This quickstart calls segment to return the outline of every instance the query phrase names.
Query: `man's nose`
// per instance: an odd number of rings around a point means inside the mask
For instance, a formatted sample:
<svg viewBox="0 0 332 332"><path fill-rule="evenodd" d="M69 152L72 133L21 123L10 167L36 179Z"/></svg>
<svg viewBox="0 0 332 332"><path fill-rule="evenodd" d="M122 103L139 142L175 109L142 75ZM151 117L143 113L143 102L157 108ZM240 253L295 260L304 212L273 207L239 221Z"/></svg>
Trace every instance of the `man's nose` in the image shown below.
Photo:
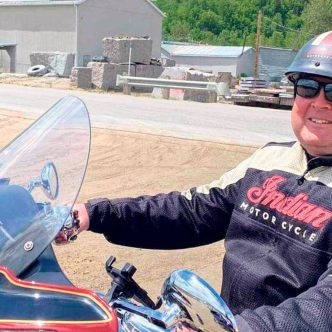
<svg viewBox="0 0 332 332"><path fill-rule="evenodd" d="M319 92L319 93L316 97L313 102L313 106L318 109L327 110L332 110L332 102L329 102L325 97L324 88L322 87Z"/></svg>

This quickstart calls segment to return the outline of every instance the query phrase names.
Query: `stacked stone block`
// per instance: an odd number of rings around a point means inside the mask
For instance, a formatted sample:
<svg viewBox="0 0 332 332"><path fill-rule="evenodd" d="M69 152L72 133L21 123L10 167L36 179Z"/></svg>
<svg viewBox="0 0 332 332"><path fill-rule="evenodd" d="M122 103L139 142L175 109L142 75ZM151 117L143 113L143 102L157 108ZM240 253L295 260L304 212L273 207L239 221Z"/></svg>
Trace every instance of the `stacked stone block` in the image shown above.
<svg viewBox="0 0 332 332"><path fill-rule="evenodd" d="M172 59L166 58L162 58L161 61L162 66L165 67L174 67L176 65L176 61Z"/></svg>
<svg viewBox="0 0 332 332"><path fill-rule="evenodd" d="M162 74L164 70L163 66L157 65L136 65L135 68L136 69L135 76L138 77L157 78L159 78ZM153 87L144 87L137 86L133 87L134 92L135 91L151 93L153 91Z"/></svg>
<svg viewBox="0 0 332 332"><path fill-rule="evenodd" d="M92 87L94 87L105 90L115 89L117 88L116 83L117 74L122 75L124 74L127 75L128 71L128 65L121 65L113 63L101 62L89 62L88 67L92 69ZM130 75L135 77L135 66L131 64L130 69Z"/></svg>
<svg viewBox="0 0 332 332"><path fill-rule="evenodd" d="M86 67L74 67L72 70L70 78L71 85L72 85L79 88L87 89L91 88L92 84L92 68Z"/></svg>
<svg viewBox="0 0 332 332"><path fill-rule="evenodd" d="M184 90L183 100L188 100L200 102L216 102L217 100L217 96L216 92L212 91L211 92L207 91L197 90ZM213 74L209 74L196 70L189 70L185 72L185 80L190 81L199 81L206 82L211 81L211 82L216 80L216 78Z"/></svg>
<svg viewBox="0 0 332 332"><path fill-rule="evenodd" d="M216 78L213 74L205 73L197 70L193 70L187 67L166 67L162 73L161 78L175 80L205 81L215 82ZM217 97L216 92L211 92L199 90L170 89L168 98L176 100L189 100L203 102L215 102ZM164 89L158 88L153 88L153 96L158 98L162 98Z"/></svg>
<svg viewBox="0 0 332 332"><path fill-rule="evenodd" d="M231 94L230 87L234 87L236 85L234 84L233 86L233 77L231 73L232 72L218 72L218 74L216 82L219 83L217 88L218 90L218 95L223 97L227 96L231 96Z"/></svg>
<svg viewBox="0 0 332 332"><path fill-rule="evenodd" d="M88 62L88 67L92 69L92 87L96 87L100 89L107 90L111 89L111 88L115 87L116 83L116 66L117 65L108 63L102 62Z"/></svg>
<svg viewBox="0 0 332 332"><path fill-rule="evenodd" d="M116 37L103 38L103 57L100 57L101 60L91 61L87 65L91 72L91 83L93 87L105 90L111 90L120 89L116 85L116 81L117 75L128 76L129 53L131 47L131 55L130 76L157 78L161 75L164 69L161 65L159 61L155 61L151 60L152 50L152 40L149 38L134 38L128 37L124 38ZM89 74L79 67L73 70L72 84L81 87L89 87L89 78L85 75ZM142 92L152 92L152 87L138 87L132 87L132 90Z"/></svg>
<svg viewBox="0 0 332 332"><path fill-rule="evenodd" d="M128 64L117 64L116 67L118 76L119 75L127 76L128 74ZM132 76L136 76L136 66L135 64L131 64L130 67L130 71L129 75Z"/></svg>
<svg viewBox="0 0 332 332"><path fill-rule="evenodd" d="M129 37L125 38L109 37L102 40L103 48L103 56L106 58L108 62L121 64L122 63L128 63L130 58L132 63L142 63L149 64L150 62L152 51L152 40L149 38L133 38ZM130 48L131 50L131 56L130 53Z"/></svg>
<svg viewBox="0 0 332 332"><path fill-rule="evenodd" d="M50 61L50 59L49 59L53 53L47 52L36 52L30 54L30 60L31 66L41 65L48 66Z"/></svg>
<svg viewBox="0 0 332 332"><path fill-rule="evenodd" d="M231 72L218 72L217 82L219 83L221 82L228 83L230 86L232 82L232 77L233 79Z"/></svg>
<svg viewBox="0 0 332 332"><path fill-rule="evenodd" d="M56 75L62 77L69 77L75 61L75 56L73 53L55 52L36 52L30 54L30 58L31 66L39 65L43 65L47 67L49 71L54 73Z"/></svg>

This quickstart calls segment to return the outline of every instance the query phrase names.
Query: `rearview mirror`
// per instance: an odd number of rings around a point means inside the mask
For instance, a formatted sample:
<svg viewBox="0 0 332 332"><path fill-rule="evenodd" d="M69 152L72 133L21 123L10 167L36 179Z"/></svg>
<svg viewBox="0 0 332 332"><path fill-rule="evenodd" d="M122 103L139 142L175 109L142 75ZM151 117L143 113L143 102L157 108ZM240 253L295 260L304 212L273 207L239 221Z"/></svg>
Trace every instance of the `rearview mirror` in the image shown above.
<svg viewBox="0 0 332 332"><path fill-rule="evenodd" d="M42 189L44 193L49 199L54 200L57 198L59 191L59 181L57 171L55 166L53 162L50 162L46 163L41 172L41 176L36 179L30 181L28 189L29 192L32 192L33 189L37 187L42 187Z"/></svg>

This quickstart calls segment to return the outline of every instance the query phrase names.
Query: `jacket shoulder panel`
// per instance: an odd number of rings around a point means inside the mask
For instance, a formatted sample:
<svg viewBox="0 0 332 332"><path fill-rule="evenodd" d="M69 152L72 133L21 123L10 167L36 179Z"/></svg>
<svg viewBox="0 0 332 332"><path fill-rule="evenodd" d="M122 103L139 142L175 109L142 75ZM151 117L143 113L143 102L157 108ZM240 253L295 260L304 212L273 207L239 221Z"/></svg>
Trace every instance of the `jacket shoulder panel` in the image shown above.
<svg viewBox="0 0 332 332"><path fill-rule="evenodd" d="M276 143L272 142L259 149L250 157L242 162L235 168L227 172L217 180L214 181L209 184L198 187L196 189L198 193L208 194L211 188L215 188L224 189L228 186L236 183L244 177L248 169L252 168L263 171L279 170L289 172L298 175L302 175L306 169L307 162L305 153L304 151L298 142L282 143Z"/></svg>

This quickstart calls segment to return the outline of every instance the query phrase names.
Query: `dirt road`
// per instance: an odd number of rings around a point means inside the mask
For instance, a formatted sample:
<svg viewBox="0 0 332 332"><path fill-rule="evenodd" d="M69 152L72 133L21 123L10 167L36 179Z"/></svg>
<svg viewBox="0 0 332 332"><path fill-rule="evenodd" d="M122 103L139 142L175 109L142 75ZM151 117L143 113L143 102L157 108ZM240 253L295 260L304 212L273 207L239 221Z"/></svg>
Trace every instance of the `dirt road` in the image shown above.
<svg viewBox="0 0 332 332"><path fill-rule="evenodd" d="M222 144L171 138L102 129L92 129L92 149L88 169L79 199L80 203L92 197L115 197L132 196L187 189L193 186L210 182L245 158L253 152L254 148L224 145ZM104 263L110 255L116 256L119 267L126 262L132 262L138 269L136 276L137 280L150 294L155 299L159 293L164 279L172 271L178 268L186 268L191 269L203 277L215 288L219 291L221 283L221 262L223 257L224 249L222 242L203 247L184 250L169 251L143 250L116 246L107 242L103 236L87 232L81 235L76 242L67 246L55 248L58 257L69 278L78 286L104 291L108 289L110 280L104 269ZM0 139L0 145L3 146L34 120L19 113L1 110L0 115L1 134Z"/></svg>

